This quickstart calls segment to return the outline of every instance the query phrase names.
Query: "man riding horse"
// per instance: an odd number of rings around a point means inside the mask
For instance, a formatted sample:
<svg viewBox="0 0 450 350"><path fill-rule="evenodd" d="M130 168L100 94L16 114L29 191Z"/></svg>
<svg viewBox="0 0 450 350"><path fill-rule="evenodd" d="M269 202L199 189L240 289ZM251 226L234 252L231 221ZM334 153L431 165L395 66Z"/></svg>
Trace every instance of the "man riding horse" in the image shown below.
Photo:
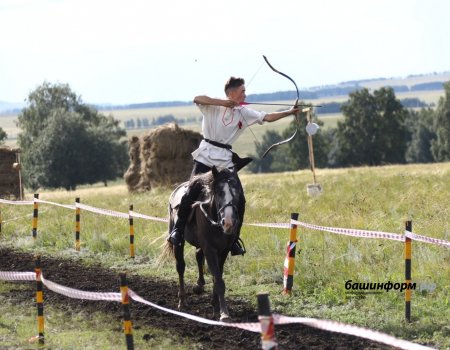
<svg viewBox="0 0 450 350"><path fill-rule="evenodd" d="M202 126L202 133L204 138L197 149L192 154L194 161L192 176L210 171L213 166L238 170L250 162L252 158L241 158L232 151L232 145L247 127L257 123L272 122L291 115L295 115L299 110L295 107L284 111L269 113L254 110L242 105L246 97L244 79L240 78L230 77L224 88L226 99L213 98L203 95L194 97L194 101L202 113L203 117ZM178 212L178 218L168 238L173 245L180 246L184 240L184 230L191 208L202 190L197 186L190 186L181 200ZM231 248L231 255L243 255L245 251L237 239Z"/></svg>

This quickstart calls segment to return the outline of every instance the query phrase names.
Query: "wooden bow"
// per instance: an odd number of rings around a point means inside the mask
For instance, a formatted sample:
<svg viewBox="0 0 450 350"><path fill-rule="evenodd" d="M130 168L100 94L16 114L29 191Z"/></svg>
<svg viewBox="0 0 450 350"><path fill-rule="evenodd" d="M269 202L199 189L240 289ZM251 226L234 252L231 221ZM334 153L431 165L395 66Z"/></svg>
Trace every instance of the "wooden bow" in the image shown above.
<svg viewBox="0 0 450 350"><path fill-rule="evenodd" d="M266 56L263 55L263 57L268 66L275 72L290 80L294 85L296 89L297 98L294 104L294 108L298 106L299 98L299 91L296 82L290 77L286 74L275 69L268 60ZM263 158L274 148L280 145L290 142L296 136L298 129L296 125L295 133L294 131L293 135L286 139L271 145L264 153L261 158ZM298 123L297 117L296 113L295 117Z"/></svg>

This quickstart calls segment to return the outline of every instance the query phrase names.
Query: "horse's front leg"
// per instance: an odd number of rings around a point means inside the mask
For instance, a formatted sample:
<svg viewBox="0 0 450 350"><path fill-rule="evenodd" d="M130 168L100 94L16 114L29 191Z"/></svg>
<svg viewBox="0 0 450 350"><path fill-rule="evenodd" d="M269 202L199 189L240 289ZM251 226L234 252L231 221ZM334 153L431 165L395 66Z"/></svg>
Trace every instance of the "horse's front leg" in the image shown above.
<svg viewBox="0 0 450 350"><path fill-rule="evenodd" d="M222 287L218 291L218 296L220 307L220 320L224 322L230 322L231 320L228 309L225 299L225 283L223 279L223 269L226 259L228 255L228 250L226 253L222 253L222 254L219 258L219 263L220 279Z"/></svg>
<svg viewBox="0 0 450 350"><path fill-rule="evenodd" d="M201 248L196 249L196 258L198 269L198 275L197 284L193 289L194 293L199 294L203 293L205 284L204 273L204 267L205 259L204 254Z"/></svg>
<svg viewBox="0 0 450 350"><path fill-rule="evenodd" d="M224 321L226 322L231 320L229 314L227 306L225 300L225 285L222 274L223 264L222 262L223 258L219 257L214 252L208 251L210 252L205 252L205 256L208 263L208 266L213 277L213 303L214 313L220 310L220 321Z"/></svg>
<svg viewBox="0 0 450 350"><path fill-rule="evenodd" d="M173 248L176 261L176 269L178 273L179 279L179 287L178 296L179 300L178 309L182 310L182 308L186 307L186 298L184 278L185 267L184 252L184 243L180 246L174 246Z"/></svg>

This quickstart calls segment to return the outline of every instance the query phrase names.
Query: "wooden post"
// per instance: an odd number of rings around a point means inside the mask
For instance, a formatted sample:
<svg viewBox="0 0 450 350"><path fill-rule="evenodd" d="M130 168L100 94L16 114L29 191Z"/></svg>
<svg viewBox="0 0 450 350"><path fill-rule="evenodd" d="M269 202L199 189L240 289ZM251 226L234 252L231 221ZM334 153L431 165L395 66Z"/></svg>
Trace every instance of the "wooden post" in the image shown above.
<svg viewBox="0 0 450 350"><path fill-rule="evenodd" d="M315 167L314 155L313 144L312 135L308 132L307 139L309 155L310 165L311 170L313 174L313 182L314 186L316 184ZM311 124L311 113L312 107L307 107L309 108L305 108L307 115L307 122Z"/></svg>
<svg viewBox="0 0 450 350"><path fill-rule="evenodd" d="M76 205L75 210L75 247L76 251L80 251L80 216L81 210ZM78 196L75 200L76 203L80 203L80 199Z"/></svg>
<svg viewBox="0 0 450 350"><path fill-rule="evenodd" d="M39 344L44 344L44 314L43 284L41 278L41 263L40 256L36 256L35 261L36 285L36 299L38 326L38 330Z"/></svg>
<svg viewBox="0 0 450 350"><path fill-rule="evenodd" d="M122 300L124 324L124 331L126 339L127 350L133 350L134 348L133 338L132 331L132 325L131 320L129 303L128 288L127 281L125 273L120 273L120 288Z"/></svg>
<svg viewBox="0 0 450 350"><path fill-rule="evenodd" d="M322 193L322 189L321 185L316 182L315 164L314 155L313 140L312 136L316 133L319 127L317 124L313 123L311 119L312 107L307 107L302 110L302 112L306 112L307 120L307 124L306 128L307 134L307 140L309 156L310 167L313 174L313 183L307 185L307 191L308 195L312 196L316 196Z"/></svg>
<svg viewBox="0 0 450 350"><path fill-rule="evenodd" d="M129 225L130 243L130 257L134 259L135 257L134 234L134 225L133 218L131 215L131 211L133 211L133 205L130 205L129 208Z"/></svg>
<svg viewBox="0 0 450 350"><path fill-rule="evenodd" d="M38 213L38 202L35 200L39 198L39 194L34 194L34 199L33 210L32 229L32 236L35 241L37 237Z"/></svg>
<svg viewBox="0 0 450 350"><path fill-rule="evenodd" d="M261 349L266 350L278 350L278 345L275 338L275 334L274 323L270 308L269 293L260 293L257 295L258 309L258 318L260 322L261 326Z"/></svg>
<svg viewBox="0 0 450 350"><path fill-rule="evenodd" d="M20 152L19 150L16 154L16 163L19 165L17 165L19 180L19 196L20 196L19 200L23 200L23 191L22 182L21 165L20 156Z"/></svg>
<svg viewBox="0 0 450 350"><path fill-rule="evenodd" d="M411 322L411 289L407 287L411 285L412 279L411 267L412 249L412 242L411 238L405 237L404 253L405 263L405 282L407 286L405 290L405 318L407 322ZM412 232L412 221L406 221L405 225L406 231Z"/></svg>
<svg viewBox="0 0 450 350"><path fill-rule="evenodd" d="M310 164L311 170L313 174L313 182L314 186L316 184L315 165L314 155L313 146L312 136L310 135L308 135L308 142L309 154Z"/></svg>
<svg viewBox="0 0 450 350"><path fill-rule="evenodd" d="M284 263L283 294L286 295L290 294L293 286L294 271L295 265L295 256L297 240L297 225L291 224L289 241L287 245L286 257ZM299 213L291 213L291 219L298 220Z"/></svg>

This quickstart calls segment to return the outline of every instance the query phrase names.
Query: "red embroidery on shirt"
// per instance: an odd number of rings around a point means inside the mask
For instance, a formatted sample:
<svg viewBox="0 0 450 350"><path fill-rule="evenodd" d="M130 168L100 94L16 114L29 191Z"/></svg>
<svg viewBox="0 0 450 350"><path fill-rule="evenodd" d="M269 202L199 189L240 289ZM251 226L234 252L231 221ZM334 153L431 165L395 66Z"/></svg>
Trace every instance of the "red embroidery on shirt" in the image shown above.
<svg viewBox="0 0 450 350"><path fill-rule="evenodd" d="M228 108L225 108L224 112L222 116L222 122L224 126L228 126L229 125L233 122L234 118L234 109L232 109L230 110L231 116L231 120L227 123L225 119L226 119L225 116Z"/></svg>
<svg viewBox="0 0 450 350"><path fill-rule="evenodd" d="M243 124L242 123L240 120L238 123L238 128L241 129L242 129Z"/></svg>

